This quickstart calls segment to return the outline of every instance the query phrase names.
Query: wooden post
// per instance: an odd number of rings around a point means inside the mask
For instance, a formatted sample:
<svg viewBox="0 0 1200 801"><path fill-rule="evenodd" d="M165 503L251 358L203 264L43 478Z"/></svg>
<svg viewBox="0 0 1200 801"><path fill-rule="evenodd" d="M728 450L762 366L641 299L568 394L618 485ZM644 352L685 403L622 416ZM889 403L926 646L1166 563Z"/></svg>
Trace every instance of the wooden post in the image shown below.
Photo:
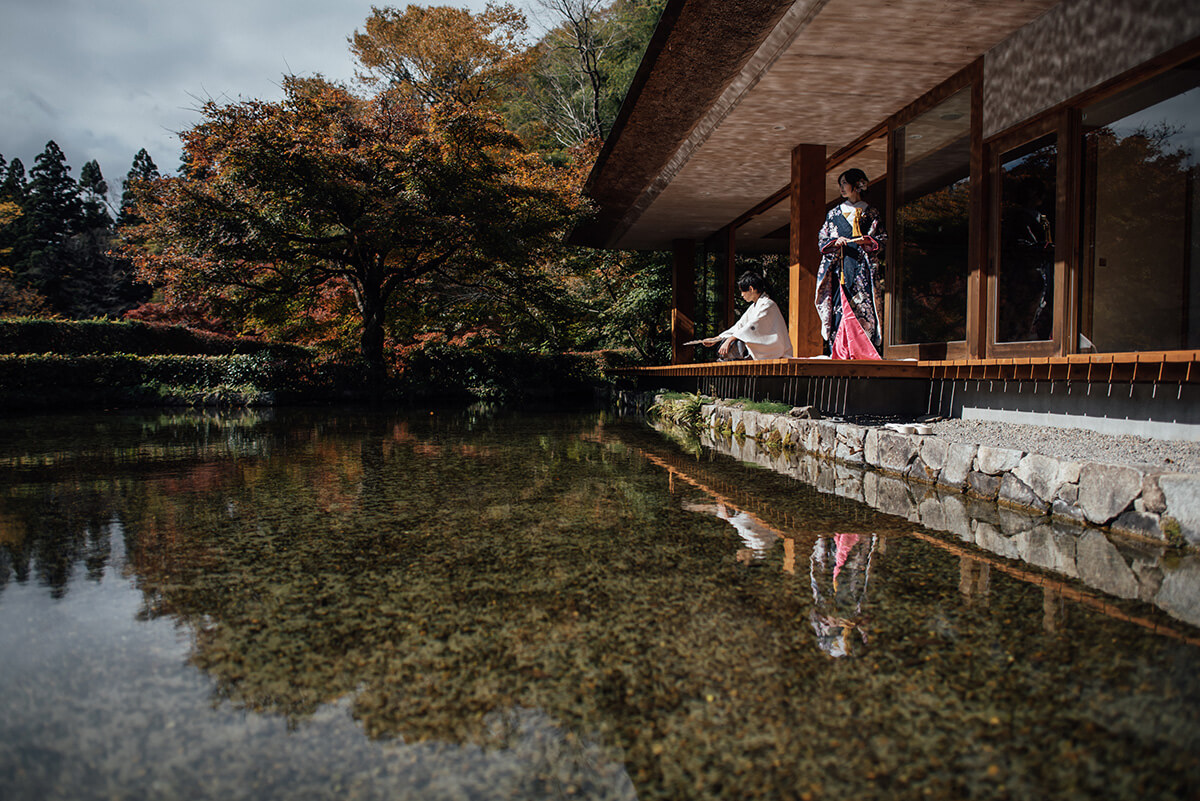
<svg viewBox="0 0 1200 801"><path fill-rule="evenodd" d="M986 216L989 183L984 163L983 148L983 113L982 80L977 78L972 81L969 167L970 171L968 272L967 285L966 334L967 357L974 359L984 358L988 351L988 336L989 316L987 298L986 262L988 250ZM982 73L982 59L973 64L971 69Z"/></svg>
<svg viewBox="0 0 1200 801"><path fill-rule="evenodd" d="M801 144L792 151L791 166L791 194L789 297L789 332L793 353L797 357L820 356L823 350L823 341L815 304L816 278L820 257L817 241L824 218L826 145Z"/></svg>
<svg viewBox="0 0 1200 801"><path fill-rule="evenodd" d="M671 337L672 355L672 364L691 363L694 359L694 346L683 347L684 342L695 339L695 244L692 240L678 239L673 241Z"/></svg>

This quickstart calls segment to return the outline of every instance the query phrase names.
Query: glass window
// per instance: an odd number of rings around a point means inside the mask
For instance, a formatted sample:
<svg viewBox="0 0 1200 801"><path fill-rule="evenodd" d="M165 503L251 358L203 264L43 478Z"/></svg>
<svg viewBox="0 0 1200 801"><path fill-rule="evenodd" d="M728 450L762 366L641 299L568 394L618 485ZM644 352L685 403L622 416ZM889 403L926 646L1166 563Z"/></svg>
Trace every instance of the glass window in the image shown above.
<svg viewBox="0 0 1200 801"><path fill-rule="evenodd" d="M892 263L896 272L894 309L898 313L892 332L898 344L965 340L969 239L971 87L962 90L894 132L897 170L896 230L892 235Z"/></svg>
<svg viewBox="0 0 1200 801"><path fill-rule="evenodd" d="M998 246L996 285L996 342L1048 341L1052 335L1055 255L1054 246L1057 158L1057 134L1048 134L1001 155L998 174L1000 198L1000 236Z"/></svg>
<svg viewBox="0 0 1200 801"><path fill-rule="evenodd" d="M1200 347L1200 274L1196 271L1200 255L1196 235L1198 216L1197 164L1200 156L1200 60L1183 65L1083 110L1085 166L1083 171L1084 253L1081 286L1080 349L1106 352L1190 348Z"/></svg>

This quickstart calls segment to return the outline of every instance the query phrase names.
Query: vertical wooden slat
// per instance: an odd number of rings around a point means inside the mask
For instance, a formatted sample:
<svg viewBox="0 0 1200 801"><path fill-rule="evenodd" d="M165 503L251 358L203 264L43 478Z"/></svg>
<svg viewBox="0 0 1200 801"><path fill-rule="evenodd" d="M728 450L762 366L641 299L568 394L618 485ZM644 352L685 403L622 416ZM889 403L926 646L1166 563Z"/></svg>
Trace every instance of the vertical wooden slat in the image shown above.
<svg viewBox="0 0 1200 801"><path fill-rule="evenodd" d="M816 279L820 256L817 243L824 215L824 197L826 145L801 144L792 151L791 168L790 266L789 277L789 332L794 356L808 357L821 355L824 347L815 306Z"/></svg>

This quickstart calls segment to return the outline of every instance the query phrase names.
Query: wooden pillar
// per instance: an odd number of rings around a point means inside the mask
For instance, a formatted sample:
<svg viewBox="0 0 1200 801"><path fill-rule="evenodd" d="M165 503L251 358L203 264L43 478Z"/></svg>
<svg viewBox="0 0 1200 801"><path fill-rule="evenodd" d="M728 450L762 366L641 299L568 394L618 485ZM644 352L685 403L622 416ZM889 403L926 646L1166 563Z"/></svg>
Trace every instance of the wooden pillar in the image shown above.
<svg viewBox="0 0 1200 801"><path fill-rule="evenodd" d="M672 364L689 363L694 361L694 346L683 346L684 342L695 339L695 244L692 240L678 239L673 242L671 336Z"/></svg>
<svg viewBox="0 0 1200 801"><path fill-rule="evenodd" d="M969 242L966 323L967 357L974 359L984 358L988 351L988 313L986 269L987 257L987 235L986 214L989 183L984 163L983 146L983 114L982 79L975 78L972 85L970 139ZM971 69L983 71L980 59Z"/></svg>
<svg viewBox="0 0 1200 801"><path fill-rule="evenodd" d="M817 242L824 217L826 146L803 144L792 150L791 169L790 268L789 275L789 332L793 353L797 357L820 356L823 350L823 341L815 304L816 279L820 256Z"/></svg>

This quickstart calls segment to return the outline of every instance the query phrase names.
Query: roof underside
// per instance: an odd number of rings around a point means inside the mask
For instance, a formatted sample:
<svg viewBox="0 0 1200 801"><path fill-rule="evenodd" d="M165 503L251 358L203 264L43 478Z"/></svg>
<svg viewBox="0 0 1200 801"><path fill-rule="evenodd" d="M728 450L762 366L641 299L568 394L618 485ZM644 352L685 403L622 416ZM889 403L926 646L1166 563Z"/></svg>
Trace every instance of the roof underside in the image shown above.
<svg viewBox="0 0 1200 801"><path fill-rule="evenodd" d="M790 182L791 151L797 144L825 144L830 155L853 142L962 69L1059 0L743 0L672 0L668 5L612 133L590 177L587 190L598 206L597 220L576 230L574 238L580 244L623 249L669 249L675 239L701 240L754 207ZM766 210L739 229L739 249L786 251L787 202ZM886 152L879 142L855 160L874 179L884 167Z"/></svg>

